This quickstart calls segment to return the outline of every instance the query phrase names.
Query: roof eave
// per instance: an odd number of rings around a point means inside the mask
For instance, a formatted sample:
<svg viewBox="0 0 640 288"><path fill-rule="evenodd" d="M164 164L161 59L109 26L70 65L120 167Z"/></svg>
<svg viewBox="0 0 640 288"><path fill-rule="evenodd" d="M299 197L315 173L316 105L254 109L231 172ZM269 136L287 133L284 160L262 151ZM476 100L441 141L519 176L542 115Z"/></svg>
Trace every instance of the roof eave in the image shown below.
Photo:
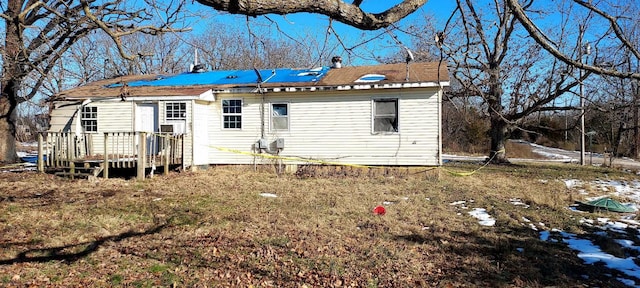
<svg viewBox="0 0 640 288"><path fill-rule="evenodd" d="M391 83L365 83L349 84L326 86L306 86L264 87L238 87L219 89L212 89L212 93L221 93L228 94L237 93L242 94L264 92L262 93L271 92L277 93L284 92L305 92L328 91L368 90L383 89L396 89L419 88L435 88L448 87L451 83L448 81L435 82L429 81L424 82L413 82Z"/></svg>

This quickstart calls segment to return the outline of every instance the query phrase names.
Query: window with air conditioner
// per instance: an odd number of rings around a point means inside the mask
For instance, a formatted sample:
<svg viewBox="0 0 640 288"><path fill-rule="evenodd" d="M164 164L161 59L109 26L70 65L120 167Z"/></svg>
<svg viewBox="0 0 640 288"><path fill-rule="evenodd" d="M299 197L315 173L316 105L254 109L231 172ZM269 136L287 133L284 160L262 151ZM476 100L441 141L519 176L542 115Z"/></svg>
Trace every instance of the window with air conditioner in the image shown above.
<svg viewBox="0 0 640 288"><path fill-rule="evenodd" d="M160 128L161 132L167 131L167 133L182 134L186 133L187 107L187 103L183 102L166 102L165 105L165 123Z"/></svg>

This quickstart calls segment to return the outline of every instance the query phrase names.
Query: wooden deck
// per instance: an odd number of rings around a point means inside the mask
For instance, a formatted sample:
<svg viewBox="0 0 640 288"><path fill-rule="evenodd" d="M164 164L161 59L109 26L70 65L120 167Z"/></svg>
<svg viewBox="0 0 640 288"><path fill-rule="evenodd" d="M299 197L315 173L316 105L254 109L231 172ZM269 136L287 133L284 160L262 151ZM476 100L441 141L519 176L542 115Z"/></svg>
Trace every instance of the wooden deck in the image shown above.
<svg viewBox="0 0 640 288"><path fill-rule="evenodd" d="M152 174L156 171L162 171L166 174L171 169L184 166L184 140L183 135L174 135L170 133L122 132L107 132L103 134L89 133L78 134L69 132L41 132L38 137L38 170L42 172L52 172L62 176L101 176L108 178L110 173L134 173L138 179L142 179L148 174Z"/></svg>

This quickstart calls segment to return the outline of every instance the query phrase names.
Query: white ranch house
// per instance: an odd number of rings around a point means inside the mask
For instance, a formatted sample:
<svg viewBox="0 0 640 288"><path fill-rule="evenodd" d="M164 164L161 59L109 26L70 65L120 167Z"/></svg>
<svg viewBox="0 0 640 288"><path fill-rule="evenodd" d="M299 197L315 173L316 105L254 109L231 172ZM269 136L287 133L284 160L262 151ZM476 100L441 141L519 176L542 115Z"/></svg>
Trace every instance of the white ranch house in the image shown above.
<svg viewBox="0 0 640 288"><path fill-rule="evenodd" d="M171 76L146 75L126 76L99 81L61 93L51 101L51 124L49 132L71 132L77 143L90 135L91 143L86 145L97 152L106 151L103 136L111 132L166 132L183 135L182 160L185 167L224 164L254 164L271 163L275 157L281 157L285 164L319 163L400 166L441 166L441 103L442 89L450 84L445 63L409 63L334 68L212 71L197 71Z"/></svg>

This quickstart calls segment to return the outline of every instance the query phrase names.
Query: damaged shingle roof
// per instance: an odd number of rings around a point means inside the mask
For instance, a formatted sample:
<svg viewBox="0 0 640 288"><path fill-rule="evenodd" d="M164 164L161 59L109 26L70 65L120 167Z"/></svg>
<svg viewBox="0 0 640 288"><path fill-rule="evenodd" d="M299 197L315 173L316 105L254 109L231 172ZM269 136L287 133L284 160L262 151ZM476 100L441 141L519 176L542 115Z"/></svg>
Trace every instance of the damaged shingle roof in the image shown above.
<svg viewBox="0 0 640 288"><path fill-rule="evenodd" d="M250 70L223 70L195 73L185 73L171 76L153 75L138 75L120 76L95 82L59 93L54 99L100 97L118 97L126 89L127 97L146 96L194 96L202 94L210 89L217 90L227 90L256 87L258 80L257 71L262 79L261 88L318 87L333 87L355 85L359 85L361 81L356 81L366 75L384 76L383 80L373 82L378 84L421 83L445 83L449 81L446 63L432 62L417 62L413 63L388 64L369 66L350 66L333 69L326 67L311 69L292 69Z"/></svg>

